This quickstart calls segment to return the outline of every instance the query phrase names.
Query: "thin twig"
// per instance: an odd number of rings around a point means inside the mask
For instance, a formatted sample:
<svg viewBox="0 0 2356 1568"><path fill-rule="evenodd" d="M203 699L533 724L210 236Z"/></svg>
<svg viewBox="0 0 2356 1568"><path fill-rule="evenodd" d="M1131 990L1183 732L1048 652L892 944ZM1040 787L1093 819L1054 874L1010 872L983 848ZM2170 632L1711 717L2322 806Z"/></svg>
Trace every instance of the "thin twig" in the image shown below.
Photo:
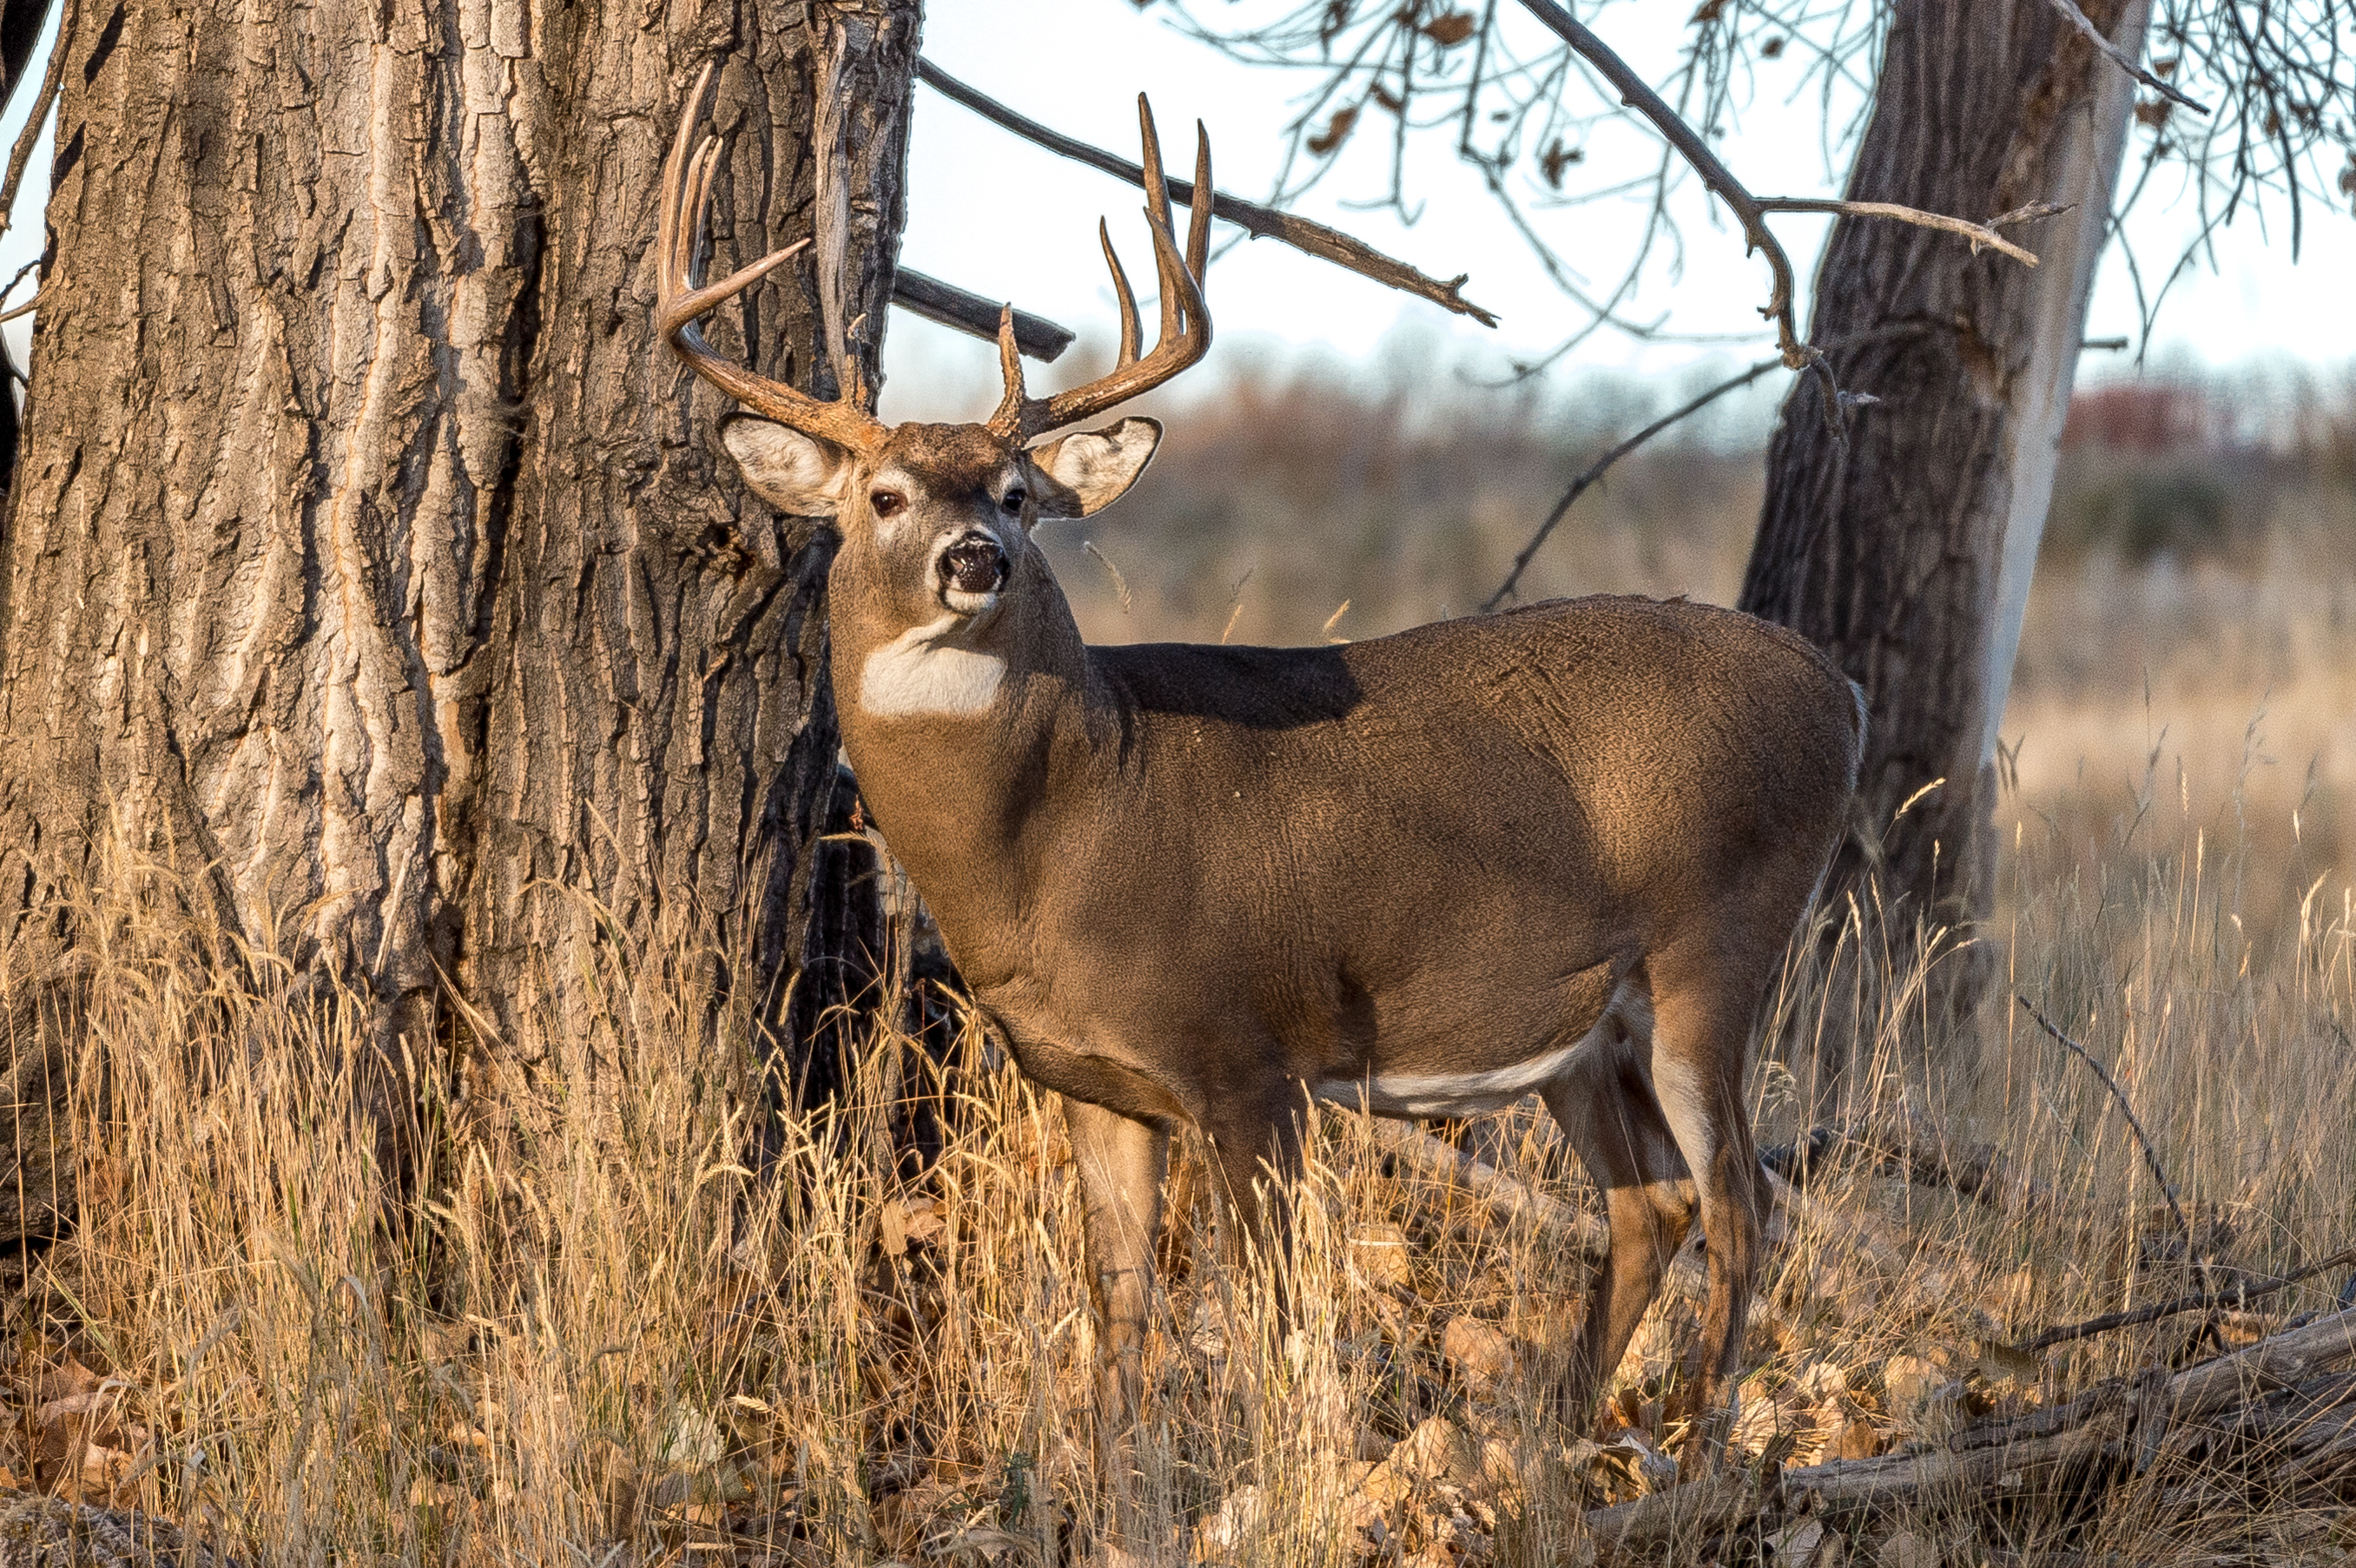
<svg viewBox="0 0 2356 1568"><path fill-rule="evenodd" d="M0 181L0 237L7 233L25 172L59 92L64 60L69 52L67 29L70 25L71 7L68 9L69 20L60 23L60 34L52 45L50 59L37 96L13 147L4 181Z"/></svg>
<svg viewBox="0 0 2356 1568"><path fill-rule="evenodd" d="M2317 1275L2356 1262L2356 1248L2348 1248L2319 1262L2259 1284L2242 1283L2231 1288L2201 1293L2138 1309L2106 1315L2078 1323L2049 1328L2018 1348L2026 1354L2039 1352L2053 1345L2210 1307L2222 1306L2239 1307Z"/></svg>
<svg viewBox="0 0 2356 1568"><path fill-rule="evenodd" d="M1494 328L1497 315L1462 297L1461 289L1469 273L1442 283L1347 235L1295 215L1259 206L1223 192L1214 192L1213 211L1215 217L1241 227L1256 238L1270 238L1392 288L1417 295ZM916 71L920 80L991 122L1052 152L1143 187L1142 167L1124 158L1055 131L995 101L920 58ZM1173 202L1192 204L1193 183L1172 176L1165 180Z"/></svg>
<svg viewBox="0 0 2356 1568"><path fill-rule="evenodd" d="M2072 0L2051 0L2054 9L2080 33L2135 80L2171 101L2204 116L2211 112L2206 107L2137 64L2100 30Z"/></svg>
<svg viewBox="0 0 2356 1568"><path fill-rule="evenodd" d="M2005 239L1995 230L1998 226L2060 215L2069 209L2064 204L2040 203L2008 213L1984 225L1893 203L1828 198L1779 197L1759 198L1761 211L1826 213L1890 219L1959 235L1970 240L1976 252L1982 246L1992 248L2032 269L2040 263L2037 255Z"/></svg>
<svg viewBox="0 0 2356 1568"><path fill-rule="evenodd" d="M1492 613L1514 593L1527 565L1584 491L1599 481L1613 464L1675 423L1693 414L1722 396L1784 366L1781 357L1761 361L1741 373L1713 387L1686 405L1661 417L1612 448L1574 479L1537 529L1515 557L1511 569L1497 591L1480 607L1483 613Z"/></svg>
<svg viewBox="0 0 2356 1568"><path fill-rule="evenodd" d="M1480 607L1483 613L1492 613L1514 592L1527 565L1582 493L1597 482L1612 464L1675 423L1697 412L1728 392L1740 389L1784 364L1781 357L1759 362L1738 375L1709 389L1690 402L1649 424L1612 448L1575 479L1518 554L1500 588ZM1910 336L1925 330L1920 322L1890 324L1837 339L1829 347L1837 350L1890 338ZM1850 401L1870 403L1879 400L1859 394L1842 394Z"/></svg>
<svg viewBox="0 0 2356 1568"><path fill-rule="evenodd" d="M2085 1048L2058 1029L2024 996L2017 995L2016 1000L2048 1034L2084 1061L2114 1097L2144 1152L2162 1194L2190 1245L2193 1232L2151 1141L2124 1092L2111 1073Z"/></svg>

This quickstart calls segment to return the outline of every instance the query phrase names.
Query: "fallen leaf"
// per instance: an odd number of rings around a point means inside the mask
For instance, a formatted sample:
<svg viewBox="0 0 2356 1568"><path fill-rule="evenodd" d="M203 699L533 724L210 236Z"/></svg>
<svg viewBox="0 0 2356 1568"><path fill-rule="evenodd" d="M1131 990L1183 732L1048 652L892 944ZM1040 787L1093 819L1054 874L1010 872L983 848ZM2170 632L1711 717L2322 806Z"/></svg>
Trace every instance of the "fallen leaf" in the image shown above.
<svg viewBox="0 0 2356 1568"><path fill-rule="evenodd" d="M1878 1568L1940 1568L1939 1554L1934 1545L1911 1531L1901 1531L1882 1541L1875 1559Z"/></svg>
<svg viewBox="0 0 2356 1568"><path fill-rule="evenodd" d="M1865 1413L1849 1402L1842 1401L1835 1408L1837 1413L1825 1437L1823 1459L1859 1459L1876 1456L1882 1449L1881 1435Z"/></svg>
<svg viewBox="0 0 2356 1568"><path fill-rule="evenodd" d="M1398 1444L1383 1465L1398 1475L1460 1486L1482 1475L1484 1456L1481 1446L1471 1435L1442 1415L1426 1419Z"/></svg>
<svg viewBox="0 0 2356 1568"><path fill-rule="evenodd" d="M69 1356L62 1363L43 1373L37 1383L35 1402L37 1406L96 1392L105 1381L102 1376Z"/></svg>
<svg viewBox="0 0 2356 1568"><path fill-rule="evenodd" d="M1193 1555L1197 1562L1211 1562L1233 1556L1260 1533L1266 1521L1267 1506L1263 1491L1257 1486L1245 1486L1229 1494L1222 1502L1216 1515L1197 1529Z"/></svg>
<svg viewBox="0 0 2356 1568"><path fill-rule="evenodd" d="M1676 1460L1656 1448L1637 1427L1630 1426L1601 1449L1604 1456L1625 1465L1644 1495L1660 1492L1676 1484L1680 1471Z"/></svg>
<svg viewBox="0 0 2356 1568"><path fill-rule="evenodd" d="M1904 1420L1931 1395L1932 1392L1947 1381L1945 1376L1931 1360L1913 1355L1892 1356L1883 1366L1883 1385L1888 1393L1890 1411Z"/></svg>
<svg viewBox="0 0 2356 1568"><path fill-rule="evenodd" d="M1471 12L1459 11L1448 13L1433 18L1422 26L1421 32L1444 48L1457 46L1472 36L1478 24Z"/></svg>
<svg viewBox="0 0 2356 1568"><path fill-rule="evenodd" d="M1407 1288L1412 1282L1412 1269L1408 1239L1402 1228L1389 1224L1367 1224L1355 1227L1350 1235L1347 1257L1352 1275L1367 1285L1376 1288Z"/></svg>
<svg viewBox="0 0 2356 1568"><path fill-rule="evenodd" d="M1786 1526L1769 1537L1768 1543L1775 1563L1792 1568L1803 1568L1813 1561L1825 1537L1824 1526L1817 1520L1809 1518Z"/></svg>
<svg viewBox="0 0 2356 1568"><path fill-rule="evenodd" d="M1845 1397L1848 1391L1847 1378L1843 1370L1828 1361L1813 1359L1802 1368L1791 1385L1794 1391L1811 1402L1820 1403Z"/></svg>
<svg viewBox="0 0 2356 1568"><path fill-rule="evenodd" d="M1482 1384L1493 1384L1515 1373L1520 1360L1512 1338L1491 1323L1461 1315L1449 1320L1440 1333L1440 1350L1445 1360L1469 1381Z"/></svg>

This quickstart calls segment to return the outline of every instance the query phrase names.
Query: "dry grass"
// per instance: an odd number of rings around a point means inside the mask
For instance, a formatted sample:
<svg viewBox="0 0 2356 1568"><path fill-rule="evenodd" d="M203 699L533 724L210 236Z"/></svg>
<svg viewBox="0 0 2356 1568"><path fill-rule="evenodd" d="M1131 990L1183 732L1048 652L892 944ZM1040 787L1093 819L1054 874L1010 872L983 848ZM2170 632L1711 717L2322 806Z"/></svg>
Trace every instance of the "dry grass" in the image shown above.
<svg viewBox="0 0 2356 1568"><path fill-rule="evenodd" d="M703 987L691 943L596 954L586 975L611 1000L586 1038L550 1040L526 1114L495 1122L464 1101L430 1108L437 1165L426 1202L385 1208L374 1127L355 1113L356 1015L239 981L158 874L123 867L83 922L112 937L90 961L77 1118L83 1143L83 1226L40 1260L13 1326L23 1404L5 1461L22 1480L142 1507L220 1536L251 1562L614 1563L698 1562L1055 1561L1098 1515L1076 1190L1055 1111L967 1031L951 1058L956 1136L931 1173L906 1178L886 1135L889 1082L926 1088L928 1061L907 1041L880 1037L851 1100L825 1120L783 1122L769 1170L744 1164L764 1097L742 1023ZM1587 1264L1559 1238L1398 1167L1364 1122L1323 1118L1292 1271L1300 1332L1280 1334L1260 1280L1220 1266L1199 1201L1172 1229L1172 1277L1151 1376L1145 1463L1166 1540L1237 1563L1355 1563L1382 1538L1410 1560L1554 1562L1582 1554L1578 1507L1634 1494L1641 1453L1677 1436L1670 1365L1692 1318L1682 1302L1656 1310L1590 1448L1566 1453L1546 1392L1585 1293ZM2190 1352L2197 1317L2092 1340L2024 1366L1986 1357L1975 1307L2012 1335L2179 1293L2190 1264L2152 1240L2153 1183L2092 1077L2034 1030L1993 1015L1976 1072L1907 1017L1920 976L1881 974L1869 1061L1843 1111L1902 1103L1985 1136L2072 1201L2065 1212L2024 1217L1846 1169L1816 1188L1832 1217L1865 1217L1899 1244L1898 1272L1852 1248L1843 1223L1805 1221L1772 1265L1776 1322L1754 1331L1741 1441L1800 1463L1933 1434L1963 1407L2019 1406ZM2269 1271L2355 1240L2356 942L2344 888L2308 901L2306 926L2262 961L2236 930L2232 849L2178 846L2056 885L2019 888L2007 932L2014 981L2115 1066L2216 1255ZM2311 1562L2352 1517L2303 1498L2223 1512L2153 1482L2068 1525L2069 1550L2120 1550L2129 1562L2203 1561L2222 1548ZM1544 1121L1525 1111L1493 1119L1476 1136L1558 1200L1592 1203ZM2064 1521L2028 1517L2007 1537L1940 1515L1900 1523L1959 1564L2054 1546ZM2329 1275L2215 1327L2233 1337L2329 1301ZM1795 1128L1790 1076L1772 1063L1757 1078L1769 1136ZM1779 1002L1805 1029L1845 1006L1800 977ZM80 1367L109 1380L82 1410L40 1416Z"/></svg>
<svg viewBox="0 0 2356 1568"><path fill-rule="evenodd" d="M967 1026L942 1055L879 1027L852 1093L820 1118L778 1119L723 955L678 930L577 954L566 985L603 999L588 1029L518 1043L528 1078L457 1073L402 1136L431 1157L418 1201L388 1201L380 1127L356 1110L366 1051L353 1000L291 990L284 969L194 918L169 872L130 861L108 868L76 913L74 1115L83 1216L11 1299L14 1405L0 1459L17 1482L153 1510L262 1563L1055 1563L1087 1543L1099 1517L1076 1183L1056 1113ZM2152 1136L2212 1258L2272 1272L2356 1241L2356 895L2351 892L2349 573L2286 546L2212 579L2059 573L2039 602L2010 734L2025 731L1999 923L2008 996L1961 1027L1923 1018L1922 965L1850 923L1844 988L1796 967L1776 998L1775 1039L1835 1028L1871 1042L1837 1115L1903 1107L1987 1141L2067 1200L2031 1211L1978 1205L1856 1167L1819 1174L1815 1211L1775 1254L1750 1351L1740 1444L1794 1463L1933 1439L1969 1411L2023 1408L2328 1307L2343 1277L2328 1275L2244 1314L2179 1318L2021 1359L1990 1351L1980 1313L2008 1337L2179 1294L2195 1264L2152 1220L2155 1185L2101 1086L2008 1003L2019 989L2111 1065ZM1581 1510L1635 1494L1679 1421L1672 1363L1693 1321L1682 1301L1655 1309L1593 1432L1558 1431L1547 1392L1584 1300L1589 1265L1561 1237L1405 1167L1362 1120L1322 1115L1291 1270L1298 1331L1280 1331L1262 1275L1220 1264L1200 1181L1172 1223L1141 1451L1159 1537L1173 1552L1249 1564L1577 1563L1593 1556ZM1941 1503L1799 1541L1723 1540L1709 1549L1731 1563L2334 1563L2356 1549L2356 1477L2305 1491L2213 1484L2182 1446L2099 1502L1997 1514ZM1477 1124L1468 1136L1558 1200L1595 1206L1542 1117L1526 1108ZM914 1176L892 1147L896 1106L937 1095L952 1131L939 1162ZM1796 1082L1772 1060L1753 1075L1767 1140L1800 1130ZM2152 698L2098 655L2126 630L2147 640ZM14 993L59 980L58 962L29 945L7 956ZM2179 592L2206 616L2191 633L2131 612ZM2258 669L2274 688L2254 750L2243 744ZM1226 618L1226 560L1186 614ZM1185 580L1108 549L1140 590Z"/></svg>

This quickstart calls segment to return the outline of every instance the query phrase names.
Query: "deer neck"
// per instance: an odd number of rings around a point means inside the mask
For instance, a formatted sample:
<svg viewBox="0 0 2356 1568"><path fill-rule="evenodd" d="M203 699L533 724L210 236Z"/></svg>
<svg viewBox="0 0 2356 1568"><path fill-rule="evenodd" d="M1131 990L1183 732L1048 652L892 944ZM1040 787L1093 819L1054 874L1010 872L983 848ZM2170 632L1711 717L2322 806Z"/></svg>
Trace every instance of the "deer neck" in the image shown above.
<svg viewBox="0 0 2356 1568"><path fill-rule="evenodd" d="M928 903L963 973L978 987L1012 971L1019 955L1001 950L1021 928L1023 890L1034 880L1038 858L1052 851L1064 803L1086 799L1098 750L1119 731L1112 699L1043 560L1025 550L1018 573L1038 572L1047 592L1010 592L996 613L962 627L945 622L909 628L878 622L839 594L830 596L832 654L841 736L868 812Z"/></svg>

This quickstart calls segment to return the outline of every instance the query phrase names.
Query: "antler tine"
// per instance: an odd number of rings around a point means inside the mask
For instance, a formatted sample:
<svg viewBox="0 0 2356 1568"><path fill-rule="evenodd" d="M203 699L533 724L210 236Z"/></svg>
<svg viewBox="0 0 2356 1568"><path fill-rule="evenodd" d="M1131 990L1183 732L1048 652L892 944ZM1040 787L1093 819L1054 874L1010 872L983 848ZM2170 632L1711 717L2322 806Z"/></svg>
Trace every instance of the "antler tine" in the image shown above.
<svg viewBox="0 0 2356 1568"><path fill-rule="evenodd" d="M1183 314L1183 328L1174 336L1165 333L1144 359L1119 367L1104 378L1036 403L1026 402L1023 409L1025 433L1037 433L1080 421L1161 385L1204 357L1212 341L1211 323L1204 297L1167 227L1146 213L1166 301L1175 300L1175 313Z"/></svg>
<svg viewBox="0 0 2356 1568"><path fill-rule="evenodd" d="M1197 281L1206 274L1211 219L1214 203L1210 149L1205 126L1197 119L1198 145L1186 251L1186 269Z"/></svg>
<svg viewBox="0 0 2356 1568"><path fill-rule="evenodd" d="M1143 176L1149 218L1165 229L1171 226L1168 192L1157 130L1147 95L1141 91L1138 101L1141 141L1143 144ZM1164 278L1160 304L1161 320L1158 342L1166 342L1179 330L1179 301L1174 298Z"/></svg>
<svg viewBox="0 0 2356 1568"><path fill-rule="evenodd" d="M857 450L872 450L886 434L883 424L849 400L821 401L723 358L712 349L700 330L700 318L810 245L807 239L772 253L709 285L701 282L712 179L724 150L717 136L706 136L691 155L694 130L703 117L714 67L707 62L691 93L664 171L659 215L656 326L675 354L701 378L757 412L802 432Z"/></svg>
<svg viewBox="0 0 2356 1568"><path fill-rule="evenodd" d="M1202 359L1212 343L1212 325L1199 281L1207 264L1213 198L1208 136L1199 122L1195 179L1186 245L1183 253L1171 229L1168 190L1150 104L1141 93L1139 101L1147 200L1145 214L1155 252L1155 265L1162 287L1160 334L1152 352L1139 359L1140 324L1135 297L1104 223L1098 233L1121 311L1122 340L1119 361L1109 375L1043 400L1027 398L1012 347L1011 317L1002 319L1001 337L1005 394L989 426L1012 438L1025 440L1092 416L1160 385Z"/></svg>
<svg viewBox="0 0 2356 1568"><path fill-rule="evenodd" d="M687 285L679 256L680 194L675 174L687 161L694 127L701 121L704 101L714 70L714 62L706 61L688 99L665 164L662 191L659 208L658 265L659 298L666 299Z"/></svg>
<svg viewBox="0 0 2356 1568"><path fill-rule="evenodd" d="M1121 322L1121 339L1118 367L1125 367L1136 362L1140 345L1140 320L1134 295L1109 236L1108 224L1099 219L1100 243L1115 284Z"/></svg>

